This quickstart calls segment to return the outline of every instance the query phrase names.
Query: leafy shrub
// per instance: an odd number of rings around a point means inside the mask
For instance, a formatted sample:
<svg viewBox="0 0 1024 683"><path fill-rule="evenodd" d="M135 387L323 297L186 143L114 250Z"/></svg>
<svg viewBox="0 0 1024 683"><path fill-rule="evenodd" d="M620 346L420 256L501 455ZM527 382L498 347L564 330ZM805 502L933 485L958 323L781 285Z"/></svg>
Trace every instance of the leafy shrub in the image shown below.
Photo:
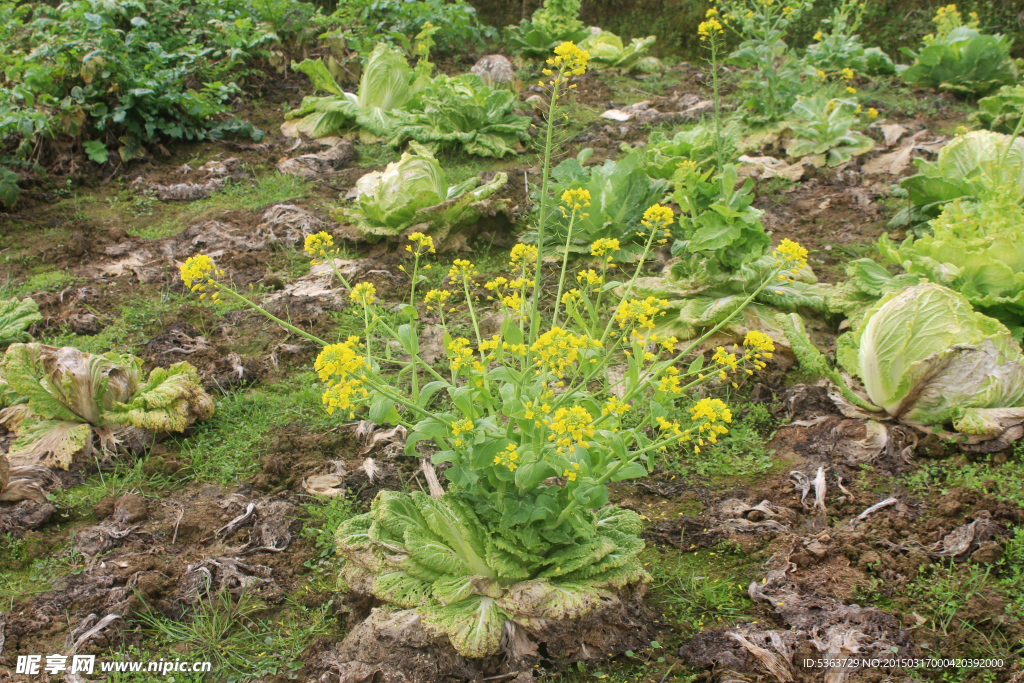
<svg viewBox="0 0 1024 683"><path fill-rule="evenodd" d="M900 245L894 244L885 233L881 236L879 246L881 253L909 273L950 288L964 295L976 308L1006 324L1020 337L1024 320L1024 208L1019 204L1017 192L1009 191L999 195L987 195L981 202L957 199L946 205L941 216L929 222L932 234L917 238L909 237Z"/></svg>
<svg viewBox="0 0 1024 683"><path fill-rule="evenodd" d="M282 125L282 133L291 136L323 137L362 128L378 136L387 135L392 128L392 112L407 105L410 99L429 82L429 73L425 74L423 68L411 69L401 51L383 42L377 44L362 73L357 96L342 90L321 60L307 60L291 66L309 77L316 91L332 93L325 97L305 96L299 108L286 113L287 122Z"/></svg>
<svg viewBox="0 0 1024 683"><path fill-rule="evenodd" d="M351 222L361 234L368 236L396 236L413 225L418 225L441 245L446 237L479 220L485 200L507 182L507 175L503 173L496 174L493 180L479 187L479 180L476 176L449 188L444 170L427 149L413 141L399 161L389 164L384 171L367 174L358 180L355 187L358 196L351 208L337 210L331 214L340 222Z"/></svg>
<svg viewBox="0 0 1024 683"><path fill-rule="evenodd" d="M790 126L792 138L786 145L786 152L793 160L811 156L820 161L817 165L837 166L871 150L875 144L870 138L850 128L859 123L856 114L861 108L854 100L830 99L823 95L811 97L798 99L791 111L794 118Z"/></svg>
<svg viewBox="0 0 1024 683"><path fill-rule="evenodd" d="M1016 130L1024 114L1024 86L1017 85L1015 86L1002 86L997 93L979 100L976 114L977 120L986 128L993 131L1004 133L1011 133Z"/></svg>
<svg viewBox="0 0 1024 683"><path fill-rule="evenodd" d="M887 75L895 72L895 66L890 58L879 47L865 48L857 32L861 26L864 14L867 10L867 4L860 0L843 0L836 5L831 17L820 21L825 30L815 34L813 43L808 46L805 58L807 63L815 68L828 72L835 72L847 68L857 72L875 75Z"/></svg>
<svg viewBox="0 0 1024 683"><path fill-rule="evenodd" d="M915 62L911 65L898 67L898 71L906 83L967 95L984 95L998 87L1016 83L1016 68L1010 56L1011 38L1001 35L987 35L980 32L976 15L965 25L954 4L939 9L934 20L937 25L937 33L925 37L921 48L917 52L905 47L901 51Z"/></svg>
<svg viewBox="0 0 1024 683"><path fill-rule="evenodd" d="M889 224L894 226L917 223L937 217L946 203L958 198L979 198L998 188L1024 194L1024 139L1018 138L1012 140L1009 136L987 131L973 131L957 136L941 149L935 162L915 159L919 173L901 181L901 186L907 193L911 205L897 214Z"/></svg>
<svg viewBox="0 0 1024 683"><path fill-rule="evenodd" d="M485 40L496 40L498 33L493 27L481 25L474 6L462 0L347 0L338 4L338 10L326 20L329 25L340 26L339 35L360 53L369 53L381 39L401 44L411 53L415 52L408 40L429 24L437 29L435 36L437 52L445 54L464 51L469 47L482 47Z"/></svg>
<svg viewBox="0 0 1024 683"><path fill-rule="evenodd" d="M677 133L672 138L668 138L663 131L654 131L650 134L647 145L641 148L643 170L652 178L668 180L672 179L680 165L690 162L699 166L716 156L716 136L713 122L702 122L691 128ZM742 128L738 121L730 121L723 129L724 158L733 158L742 135ZM622 144L622 151L627 152L631 150L626 142Z"/></svg>
<svg viewBox="0 0 1024 683"><path fill-rule="evenodd" d="M261 8L280 20L280 2L239 0L197 3L174 0L105 2L100 0L77 0L52 7L42 3L3 3L0 10L6 16L0 40L4 47L0 61L0 137L11 152L0 162L19 163L40 158L39 140L53 146L58 140L86 140L90 157L97 161L105 160L107 148L116 148L122 161L140 156L144 145L166 139L194 140L240 133L258 139L262 134L247 123L221 118L230 111L226 103L241 90L226 78L245 75L247 64L280 41L274 25L261 16Z"/></svg>
<svg viewBox="0 0 1024 683"><path fill-rule="evenodd" d="M650 179L642 165L642 150L636 149L615 161L607 159L601 167L586 167L582 165L594 150L587 148L577 158L564 161L553 170L551 188L556 197L569 190L584 190L589 193L591 203L585 215L576 217L571 240L565 246L572 252L589 253L591 243L599 239L618 239L624 256L636 253L645 240L638 234L643 231L641 224L645 208L661 199L669 185L666 181ZM568 216L556 217L551 237L564 244L568 236ZM536 237L532 235L526 239L533 241Z"/></svg>
<svg viewBox="0 0 1024 683"><path fill-rule="evenodd" d="M504 33L504 41L512 51L531 57L540 58L547 58L557 46L566 41L579 42L587 38L588 34L578 17L582 0L544 0L543 6L533 13L531 20L523 20L519 25L506 27Z"/></svg>
<svg viewBox="0 0 1024 683"><path fill-rule="evenodd" d="M802 78L807 68L791 51L786 42L787 31L814 3L810 0L796 0L787 3L752 0L726 0L718 5L727 26L734 30L743 41L729 56L727 61L739 67L752 69L752 77L746 84L747 97L742 104L759 120L771 122L779 120L795 101L802 88Z"/></svg>
<svg viewBox="0 0 1024 683"><path fill-rule="evenodd" d="M466 74L456 77L438 76L418 94L419 107L410 111L398 111L394 113L392 129L389 133L391 146L397 146L409 138L422 143L435 153L443 149L459 149L479 156L500 158L516 151L518 144L529 140L530 119L513 112L517 98L515 93L507 89L494 89L488 86L476 75Z"/></svg>
<svg viewBox="0 0 1024 683"><path fill-rule="evenodd" d="M680 166L674 181L676 188L672 197L681 208L679 237L670 248L675 258L665 277L640 279L637 286L642 294L665 299L669 314L659 321L660 331L691 339L706 330L732 320L734 327L723 331L743 336L744 330L755 329L781 336L773 320L777 311L823 310L825 291L809 268L803 267L781 279L777 278L768 286L762 286L777 267L778 256L768 252L771 242L760 220L761 210L753 208L753 181L749 179L737 189L736 167L728 164L719 177L712 178L713 171L699 172L692 164ZM745 304L751 295L754 303Z"/></svg>
<svg viewBox="0 0 1024 683"><path fill-rule="evenodd" d="M837 363L862 382L869 400L865 401L850 390L838 372L831 370L807 337L798 315L781 316L794 351L804 368L828 376L849 401L871 412L887 415L918 426L941 428L949 424L973 443L1001 437L1007 428L1024 418L1024 408L1019 407L1024 396L1024 353L1004 325L973 310L966 297L934 283L923 283L885 296L870 308L854 329L837 340Z"/></svg>
<svg viewBox="0 0 1024 683"><path fill-rule="evenodd" d="M636 71L651 73L661 71L663 67L658 59L650 56L644 56L656 39L656 35L633 39L628 46L624 46L622 39L618 36L608 31L597 31L590 34L580 44L581 49L587 50L591 56L591 63L596 69L611 68L618 68L625 72Z"/></svg>

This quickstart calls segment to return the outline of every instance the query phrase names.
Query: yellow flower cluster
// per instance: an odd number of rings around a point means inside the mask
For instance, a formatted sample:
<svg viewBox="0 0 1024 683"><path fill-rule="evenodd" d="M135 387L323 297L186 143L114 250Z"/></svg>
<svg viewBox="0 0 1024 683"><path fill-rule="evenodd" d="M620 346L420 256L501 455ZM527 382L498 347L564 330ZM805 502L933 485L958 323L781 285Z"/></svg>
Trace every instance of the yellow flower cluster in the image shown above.
<svg viewBox="0 0 1024 683"><path fill-rule="evenodd" d="M562 476L566 478L569 481L575 481L579 473L580 469L579 463L571 462L572 468L566 468L563 472Z"/></svg>
<svg viewBox="0 0 1024 683"><path fill-rule="evenodd" d="M433 311L433 305L435 304L443 310L444 304L450 297L452 293L448 290L431 289L426 295L424 299L428 311Z"/></svg>
<svg viewBox="0 0 1024 683"><path fill-rule="evenodd" d="M619 324L619 328L625 328L629 325L635 325L642 328L653 329L655 316L666 314L662 309L668 305L668 300L660 300L648 296L645 300L631 299L620 303L614 318Z"/></svg>
<svg viewBox="0 0 1024 683"><path fill-rule="evenodd" d="M668 431L677 436L682 434L681 426L678 421L670 421L660 415L656 419L660 431Z"/></svg>
<svg viewBox="0 0 1024 683"><path fill-rule="evenodd" d="M334 246L333 237L324 231L306 236L304 243L304 250L311 256L326 256L328 250Z"/></svg>
<svg viewBox="0 0 1024 683"><path fill-rule="evenodd" d="M797 243L792 241L787 238L782 240L779 246L773 251L773 255L776 260L775 265L787 268L791 268L795 274L801 268L806 266L808 254L807 250Z"/></svg>
<svg viewBox="0 0 1024 683"><path fill-rule="evenodd" d="M493 464L507 467L510 472L515 470L519 466L514 463L519 457L516 446L510 443L505 447L504 451L500 452L493 460Z"/></svg>
<svg viewBox="0 0 1024 683"><path fill-rule="evenodd" d="M723 32L723 27L716 17L710 16L709 18L699 24L698 29L698 34L702 40L710 39ZM709 13L713 11L709 9Z"/></svg>
<svg viewBox="0 0 1024 683"><path fill-rule="evenodd" d="M738 368L738 361L736 355L732 353L727 353L723 347L717 347L715 354L712 356L715 363L721 366L727 366L734 371Z"/></svg>
<svg viewBox="0 0 1024 683"><path fill-rule="evenodd" d="M602 257L610 253L618 251L620 248L618 239L599 238L591 246L591 255L598 257ZM607 260L611 261L611 257Z"/></svg>
<svg viewBox="0 0 1024 683"><path fill-rule="evenodd" d="M536 364L542 371L549 372L559 379L563 379L566 371L581 358L581 351L602 347L601 342L585 335L580 336L559 327L554 327L538 337L531 347L532 352L537 356Z"/></svg>
<svg viewBox="0 0 1024 683"><path fill-rule="evenodd" d="M616 396L611 396L602 408L602 415L606 415L611 414L617 416L621 416L630 410L631 406L627 403L623 402Z"/></svg>
<svg viewBox="0 0 1024 683"><path fill-rule="evenodd" d="M813 39L813 40L817 41L821 41L823 37L823 35L821 31L819 31L814 34Z"/></svg>
<svg viewBox="0 0 1024 683"><path fill-rule="evenodd" d="M473 430L474 426L471 420L466 419L462 421L457 421L452 424L452 430L453 436L458 437L464 432L469 432ZM461 447L465 441L461 438L456 438L453 444L457 447Z"/></svg>
<svg viewBox="0 0 1024 683"><path fill-rule="evenodd" d="M695 422L702 422L698 429L697 445L694 452L700 453L700 447L705 445L705 438L712 443L716 443L719 435L728 434L728 428L723 424L717 422L731 423L732 417L731 411L725 403L719 399L704 398L691 408L691 420Z"/></svg>
<svg viewBox="0 0 1024 683"><path fill-rule="evenodd" d="M409 237L410 241L417 245L415 252L416 254L429 253L436 253L434 243L432 237L427 236L420 232L414 232ZM413 249L411 245L407 245L406 251L413 252Z"/></svg>
<svg viewBox="0 0 1024 683"><path fill-rule="evenodd" d="M565 207L571 210L576 211L590 206L591 195L589 191L585 189L580 188L578 189L567 189L562 193L561 200Z"/></svg>
<svg viewBox="0 0 1024 683"><path fill-rule="evenodd" d="M678 394L683 390L680 383L679 370L674 366L669 366L664 373L659 379L658 388L659 392Z"/></svg>
<svg viewBox="0 0 1024 683"><path fill-rule="evenodd" d="M645 211L641 221L641 224L649 228L667 227L674 222L674 214L672 210L659 204L654 204Z"/></svg>
<svg viewBox="0 0 1024 683"><path fill-rule="evenodd" d="M224 276L224 272L217 269L211 257L204 255L197 255L188 258L180 268L181 277L186 287L190 288L191 291L202 291L203 283L214 275Z"/></svg>
<svg viewBox="0 0 1024 683"><path fill-rule="evenodd" d="M592 269L588 269L577 274L576 278L578 283L594 288L593 291L598 291L603 283L603 278Z"/></svg>
<svg viewBox="0 0 1024 683"><path fill-rule="evenodd" d="M448 277L453 280L467 281L478 273L474 264L467 260L463 259L456 259L453 263L449 270Z"/></svg>
<svg viewBox="0 0 1024 683"><path fill-rule="evenodd" d="M365 358L359 353L359 337L351 336L344 342L326 346L316 358L314 368L321 380L327 384L327 389L321 398L328 414L333 414L335 409L348 410L350 419L354 417L354 399L369 397L365 386L366 372L369 368Z"/></svg>
<svg viewBox="0 0 1024 683"><path fill-rule="evenodd" d="M375 302L375 286L367 282L363 282L356 285L351 292L349 297L352 301L360 304L364 307L371 305Z"/></svg>
<svg viewBox="0 0 1024 683"><path fill-rule="evenodd" d="M473 358L473 353L468 339L460 337L452 340L446 345L446 352L453 372L457 372L465 366L471 365Z"/></svg>
<svg viewBox="0 0 1024 683"><path fill-rule="evenodd" d="M588 444L585 439L593 437L595 430L593 426L593 418L587 410L580 406L574 406L568 409L564 408L558 408L551 420L546 420L546 424L553 434L549 437L549 441L556 441L557 451L560 455L566 448L570 454L574 452L576 445L586 448Z"/></svg>
<svg viewBox="0 0 1024 683"><path fill-rule="evenodd" d="M872 107L868 110L867 114L870 119L874 119L878 117L879 113L876 109Z"/></svg>
<svg viewBox="0 0 1024 683"><path fill-rule="evenodd" d="M748 333L745 338L743 344L747 351L747 355L752 357L754 365L756 369L761 369L767 366L762 359L772 359L775 348L774 343L768 335L759 331L755 330Z"/></svg>
<svg viewBox="0 0 1024 683"><path fill-rule="evenodd" d="M563 70L569 74L578 76L585 73L590 56L588 52L580 48L574 43L570 41L565 41L555 48L555 57L547 59L547 64L559 70Z"/></svg>
<svg viewBox="0 0 1024 683"><path fill-rule="evenodd" d="M855 77L854 72L849 68L847 67L842 69L841 74L843 79L851 80Z"/></svg>
<svg viewBox="0 0 1024 683"><path fill-rule="evenodd" d="M510 266L514 269L522 266L529 267L535 265L537 257L537 246L520 244L515 245L511 251L510 258Z"/></svg>

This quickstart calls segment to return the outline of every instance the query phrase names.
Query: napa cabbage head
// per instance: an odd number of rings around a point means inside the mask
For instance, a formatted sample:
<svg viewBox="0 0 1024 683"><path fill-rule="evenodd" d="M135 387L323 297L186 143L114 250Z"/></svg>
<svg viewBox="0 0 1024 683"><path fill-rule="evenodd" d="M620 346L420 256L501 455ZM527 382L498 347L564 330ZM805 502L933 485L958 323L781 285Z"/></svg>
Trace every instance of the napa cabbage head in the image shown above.
<svg viewBox="0 0 1024 683"><path fill-rule="evenodd" d="M998 321L976 311L964 296L942 286L926 282L884 296L867 311L859 327L839 341L837 357L841 365L860 379L871 402L890 415L911 423L937 426L951 421L958 430L973 433L973 422L984 419L987 410L1020 409L1024 396L1024 356L1009 330Z"/></svg>

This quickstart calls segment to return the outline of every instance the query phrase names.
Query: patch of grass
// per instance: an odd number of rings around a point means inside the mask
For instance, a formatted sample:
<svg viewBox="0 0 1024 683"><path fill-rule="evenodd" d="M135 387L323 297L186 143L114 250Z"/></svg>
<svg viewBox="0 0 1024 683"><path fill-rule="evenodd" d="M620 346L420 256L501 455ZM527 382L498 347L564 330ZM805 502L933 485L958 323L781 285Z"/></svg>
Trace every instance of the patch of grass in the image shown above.
<svg viewBox="0 0 1024 683"><path fill-rule="evenodd" d="M985 461L975 463L965 462L961 459L924 465L904 480L908 487L917 492L927 492L935 490L944 496L950 488L961 487L972 488L986 493L1001 501L1010 502L1024 508L1024 448L1019 444L1015 446L1014 459L998 466L991 462L992 456L986 456Z"/></svg>
<svg viewBox="0 0 1024 683"><path fill-rule="evenodd" d="M85 570L85 560L76 548L41 547L38 539L20 539L8 534L0 535L0 565L6 569L0 573L0 610L5 611L12 609L14 602L32 595L50 591L56 578L72 573L76 574Z"/></svg>
<svg viewBox="0 0 1024 683"><path fill-rule="evenodd" d="M147 458L142 457L127 465L118 465L111 471L100 471L88 478L80 485L55 491L51 494L53 501L62 507L73 509L83 516L89 516L94 505L104 498L116 498L129 493L144 495L147 491L165 489L174 485L175 481L161 473L149 474L146 471Z"/></svg>
<svg viewBox="0 0 1024 683"><path fill-rule="evenodd" d="M697 631L714 624L733 624L753 605L746 594L748 582L741 577L745 572L724 565L734 565L736 560L746 557L740 548L720 543L714 550L679 555L674 563L666 562L659 564L652 570L655 580L653 588L657 600L664 613L679 627Z"/></svg>
<svg viewBox="0 0 1024 683"><path fill-rule="evenodd" d="M767 448L776 427L775 421L766 404L751 404L744 414L730 425L728 434L720 437L718 443L696 455L689 451L683 452L680 457L670 461L670 466L686 475L697 475L702 477L741 476L763 473L771 469L774 449Z"/></svg>
<svg viewBox="0 0 1024 683"><path fill-rule="evenodd" d="M276 384L265 384L244 393L231 393L216 397L216 412L212 418L196 424L189 436L178 440L182 459L189 463L189 475L200 482L236 483L243 476L254 473L259 469L264 439L276 427L299 421L313 424L312 429L327 429L337 422L324 412L321 399L322 387L317 376L309 371L293 375L283 382Z"/></svg>
<svg viewBox="0 0 1024 683"><path fill-rule="evenodd" d="M319 590L332 592L338 589L337 558L334 536L340 524L361 513L347 496L337 496L316 504L309 505L305 508L310 517L301 534L314 542L317 554L305 562L305 566L314 571L306 590Z"/></svg>
<svg viewBox="0 0 1024 683"><path fill-rule="evenodd" d="M76 282L76 278L63 271L51 270L38 273L32 276L25 282L20 285L13 288L13 294L17 296L23 296L36 291L54 291L64 289L72 285Z"/></svg>
<svg viewBox="0 0 1024 683"><path fill-rule="evenodd" d="M237 601L228 592L220 592L197 603L191 614L182 619L172 619L147 609L137 616L155 643L163 651L182 643L188 647L189 657L194 661L211 661L215 672L229 680L249 680L263 676L294 675L303 665L301 654L315 637L336 633L330 602L315 611L293 603L285 613L274 620L258 616L266 607L252 595L245 592Z"/></svg>
<svg viewBox="0 0 1024 683"><path fill-rule="evenodd" d="M1024 614L1024 527L1011 528L1011 534L1004 544L1004 556L998 566L1004 576L998 581L1005 590L1010 602L1007 606L1007 612L1011 614Z"/></svg>
<svg viewBox="0 0 1024 683"><path fill-rule="evenodd" d="M226 183L223 189L207 198L186 204L179 211L174 204L170 209L159 212L165 217L158 221L130 227L127 231L130 235L144 239L160 239L176 234L206 215L222 211L244 210L255 211L276 203L301 199L309 195L312 188L299 176L279 173L275 171L247 181ZM141 210L134 203L137 199L124 202L128 213ZM148 205L145 209L151 212L139 215L152 215L152 205Z"/></svg>
<svg viewBox="0 0 1024 683"><path fill-rule="evenodd" d="M972 596L976 595L987 582L991 567L982 568L977 565L968 564L958 568L951 562L947 564L931 564L920 568L917 580L908 585L907 596L915 602L916 608L929 618L929 627L945 636L950 634L950 628L957 627L956 616Z"/></svg>

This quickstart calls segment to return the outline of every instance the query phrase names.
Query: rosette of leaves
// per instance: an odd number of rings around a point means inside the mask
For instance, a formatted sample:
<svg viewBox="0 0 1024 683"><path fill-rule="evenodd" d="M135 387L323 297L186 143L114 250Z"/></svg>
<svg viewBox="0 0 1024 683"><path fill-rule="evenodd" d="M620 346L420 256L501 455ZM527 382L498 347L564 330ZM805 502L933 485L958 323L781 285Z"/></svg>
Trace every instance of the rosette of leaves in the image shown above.
<svg viewBox="0 0 1024 683"><path fill-rule="evenodd" d="M1003 322L1019 337L1024 329L1024 209L1019 202L1019 194L1012 189L998 195L989 195L979 201L956 199L947 204L939 217L929 222L931 233L917 238L909 236L900 244L893 243L885 233L880 237L879 248L884 256L907 272L945 286L965 296L975 308Z"/></svg>
<svg viewBox="0 0 1024 683"><path fill-rule="evenodd" d="M0 349L5 348L11 344L28 342L32 339L27 330L31 324L42 321L42 317L35 301L30 298L25 298L19 301L14 299L8 300L0 300Z"/></svg>
<svg viewBox="0 0 1024 683"><path fill-rule="evenodd" d="M674 181L678 185L672 197L681 208L679 236L670 249L674 258L661 277L639 279L636 286L641 294L666 300L668 314L658 320L658 330L685 339L692 338L736 315L722 334L742 338L749 329L762 331L780 342L785 339L774 319L779 311L825 312L829 287L818 282L812 270L805 266L796 273L787 273L787 279L771 283L761 291L756 300L737 315L747 298L775 270L777 258L768 253L771 242L760 220L761 210L753 208L753 182L750 178L738 189L735 166L728 165L720 176L712 178L713 171L700 172L692 165L679 168Z"/></svg>
<svg viewBox="0 0 1024 683"><path fill-rule="evenodd" d="M604 31L595 28L584 40L579 43L579 47L590 54L589 67L599 69L616 68L626 72L639 71L645 73L655 73L663 70L663 66L657 58L646 54L656 40L656 36L648 36L644 38L635 38L626 46L620 37L608 31Z"/></svg>
<svg viewBox="0 0 1024 683"><path fill-rule="evenodd" d="M1010 56L1011 38L1001 35L988 35L971 26L963 25L929 39L917 52L905 47L900 52L914 60L913 64L897 66L897 71L906 83L969 96L984 95L1001 86L1015 84L1017 77L1016 67Z"/></svg>
<svg viewBox="0 0 1024 683"><path fill-rule="evenodd" d="M1024 354L1006 326L974 310L966 297L934 283L926 282L887 294L867 310L856 326L837 341L837 364L861 382L867 399L856 393L839 372L831 368L807 336L799 315L779 316L802 367L829 378L848 401L863 410L866 417L895 420L932 431L955 430L967 446L1019 437L1021 431L1007 431L1024 423ZM996 450L1007 447L1002 442Z"/></svg>
<svg viewBox="0 0 1024 683"><path fill-rule="evenodd" d="M621 246L619 257L637 254L644 240L639 234L643 228L640 224L645 209L660 200L668 188L667 180L649 178L643 164L643 152L637 148L617 160L606 160L602 166L588 167L582 166L594 151L590 147L580 152L577 158L564 161L553 170L551 176L551 188L557 198L569 189L583 189L590 193L590 205L583 216L576 216L571 243L565 244L568 233L568 218L552 214L549 230L552 241L575 253L589 253L590 245L598 239L619 239ZM535 233L531 233L523 241L536 240Z"/></svg>
<svg viewBox="0 0 1024 683"><path fill-rule="evenodd" d="M418 94L419 104L415 111L393 111L389 145L398 146L410 139L424 144L433 154L445 149L461 149L470 154L486 157L500 158L515 151L518 144L529 140L530 118L513 113L517 95L506 89L489 88L477 75L466 74L455 77L438 76Z"/></svg>
<svg viewBox="0 0 1024 683"><path fill-rule="evenodd" d="M499 206L488 198L507 182L507 174L499 173L490 181L480 185L479 178L473 177L452 187L448 185L446 175L434 156L423 146L413 142L397 162L390 163L383 172L374 172L362 176L355 185L357 197L352 205L334 210L331 215L338 221L350 223L363 235L369 237L383 237L396 236L413 226L432 237L443 251L444 240L478 221L483 213L493 213Z"/></svg>
<svg viewBox="0 0 1024 683"><path fill-rule="evenodd" d="M906 191L911 205L897 213L890 222L890 226L922 223L939 216L945 204L959 198L977 199L993 192L1012 191L1024 194L1024 140L989 131L972 131L956 137L940 150L935 162L915 159L919 173L901 181L901 188Z"/></svg>
<svg viewBox="0 0 1024 683"><path fill-rule="evenodd" d="M0 362L0 404L7 406L0 411L0 422L17 436L8 453L11 466L39 465L66 470L78 455L93 453L97 441L101 449L116 445L114 430L124 426L133 426L157 432L181 432L195 421L210 417L214 410L213 399L202 389L196 370L186 362L153 370L146 382L142 382L140 360L132 356L109 353L98 355L85 353L71 347L57 348L43 344L18 344L10 345Z"/></svg>
<svg viewBox="0 0 1024 683"><path fill-rule="evenodd" d="M837 72L845 68L849 68L857 72L875 76L890 75L896 73L896 67L891 58L879 47L865 48L859 35L849 35L830 33L817 42L808 46L805 57L807 63L815 68L828 72Z"/></svg>
<svg viewBox="0 0 1024 683"><path fill-rule="evenodd" d="M344 92L337 84L326 65L320 60L307 60L297 64L293 63L292 68L305 74L310 78L315 90L330 93L326 96L305 96L300 106L284 115L287 121L281 126L282 134L293 137L303 136L317 138L349 132L360 128L377 136L388 136L392 129L392 112L406 106L412 97L429 82L429 74L424 74L423 70L410 68L403 53L385 43L379 43L370 56L360 78L358 94Z"/></svg>
<svg viewBox="0 0 1024 683"><path fill-rule="evenodd" d="M543 6L532 14L531 20L523 20L518 26L512 25L505 28L504 41L512 51L531 57L543 59L548 58L556 47L567 40L578 43L587 37L588 33L578 18L582 0L544 0Z"/></svg>
<svg viewBox="0 0 1024 683"><path fill-rule="evenodd" d="M576 619L616 599L618 590L628 584L650 580L635 556L645 547L639 535L643 527L638 514L611 506L576 513L571 532L545 530L541 524L527 524L534 511L524 507L515 526L493 526L470 497L450 492L436 500L417 491L410 494L381 490L371 507L371 511L344 522L336 532L336 548L345 561L342 575L348 585L371 585L373 595L389 604L417 611L428 628L445 634L459 653L470 658L499 654L506 623Z"/></svg>
<svg viewBox="0 0 1024 683"><path fill-rule="evenodd" d="M810 156L816 166L837 166L869 151L874 147L874 142L864 134L850 129L859 122L856 115L857 103L851 100L831 99L821 95L798 99L790 111L794 119L790 122L791 138L785 148L788 156L794 160Z"/></svg>
<svg viewBox="0 0 1024 683"><path fill-rule="evenodd" d="M699 165L716 156L716 135L714 123L710 121L702 122L687 130L680 131L669 139L663 131L653 131L650 135L647 145L640 148L644 170L653 179L671 180L680 165L690 161ZM723 124L722 136L723 158L735 158L742 135L742 129L738 122L733 120ZM620 149L628 154L633 148L624 142Z"/></svg>
<svg viewBox="0 0 1024 683"><path fill-rule="evenodd" d="M998 92L978 101L978 110L974 115L980 124L989 130L1004 133L1013 133L1017 128L1024 113L1024 85L1002 86Z"/></svg>

